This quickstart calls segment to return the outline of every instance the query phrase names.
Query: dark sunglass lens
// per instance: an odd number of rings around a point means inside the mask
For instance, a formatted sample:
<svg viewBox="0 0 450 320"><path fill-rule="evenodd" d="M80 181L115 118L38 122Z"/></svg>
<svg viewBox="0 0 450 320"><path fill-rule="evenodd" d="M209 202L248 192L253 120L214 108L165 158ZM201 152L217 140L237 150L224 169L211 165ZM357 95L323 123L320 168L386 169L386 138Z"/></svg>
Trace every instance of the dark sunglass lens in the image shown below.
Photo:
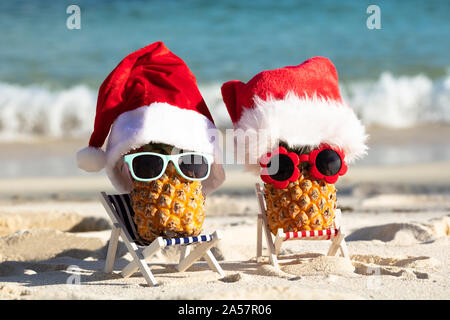
<svg viewBox="0 0 450 320"><path fill-rule="evenodd" d="M163 167L163 159L157 156L153 155L141 155L134 158L132 164L134 174L139 178L144 179L149 179L157 177L162 171Z"/></svg>
<svg viewBox="0 0 450 320"><path fill-rule="evenodd" d="M208 160L204 157L200 155L184 155L179 158L178 165L183 174L190 178L196 179L200 179L206 177L208 173Z"/></svg>
<svg viewBox="0 0 450 320"><path fill-rule="evenodd" d="M289 179L292 175L295 169L295 167L291 159L288 155L283 154L279 154L279 155L272 157L269 162L267 168L270 176L273 180L280 181L284 181Z"/></svg>
<svg viewBox="0 0 450 320"><path fill-rule="evenodd" d="M317 155L316 160L316 166L318 171L324 175L329 176L335 175L340 171L342 164L341 158L337 152L333 150L327 149L322 151Z"/></svg>

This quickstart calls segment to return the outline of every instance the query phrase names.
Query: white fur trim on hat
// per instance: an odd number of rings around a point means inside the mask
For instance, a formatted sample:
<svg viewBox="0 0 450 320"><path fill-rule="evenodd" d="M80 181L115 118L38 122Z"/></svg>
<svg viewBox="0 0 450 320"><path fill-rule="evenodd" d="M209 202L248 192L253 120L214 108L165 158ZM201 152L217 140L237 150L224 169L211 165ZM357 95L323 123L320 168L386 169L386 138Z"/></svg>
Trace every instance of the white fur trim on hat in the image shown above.
<svg viewBox="0 0 450 320"><path fill-rule="evenodd" d="M219 145L218 131L212 122L206 117L198 112L173 106L166 103L152 103L151 105L142 107L123 113L117 117L111 128L106 149L106 171L109 178L116 189L121 192L130 192L132 187L132 180L127 167L123 161L123 156L132 150L140 147L151 142L169 144L181 149L212 154L215 160L211 168L210 176L202 184L204 194L208 194L218 188L224 181L225 175L222 165L222 157Z"/></svg>
<svg viewBox="0 0 450 320"><path fill-rule="evenodd" d="M105 167L106 157L105 152L101 148L97 148L89 146L83 149L82 149L77 152L77 163L78 167L86 171L91 172L95 172L99 171Z"/></svg>
<svg viewBox="0 0 450 320"><path fill-rule="evenodd" d="M342 148L346 156L346 161L350 163L366 154L367 150L366 142L367 138L364 127L351 108L344 104L316 97L300 98L293 93L288 93L284 99L277 100L273 99L263 100L255 96L255 108L245 108L239 120L234 126L249 138L244 152L249 162L248 169L255 169L260 156L268 152L281 140L292 146L317 145L325 143ZM240 145L236 145L237 151Z"/></svg>

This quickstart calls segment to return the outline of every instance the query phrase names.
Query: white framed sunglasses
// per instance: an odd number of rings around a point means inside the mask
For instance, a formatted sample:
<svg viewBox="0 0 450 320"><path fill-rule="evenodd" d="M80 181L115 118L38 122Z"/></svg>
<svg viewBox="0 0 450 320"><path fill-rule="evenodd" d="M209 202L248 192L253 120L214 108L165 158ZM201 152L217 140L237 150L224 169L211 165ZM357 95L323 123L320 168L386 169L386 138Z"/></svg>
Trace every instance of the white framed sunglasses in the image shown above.
<svg viewBox="0 0 450 320"><path fill-rule="evenodd" d="M128 166L131 174L134 179L138 181L151 181L159 179L164 173L170 160L172 162L179 175L188 180L195 181L201 181L207 179L211 170L211 164L213 163L213 159L212 155L195 152L189 152L172 155L166 155L150 152L141 152L137 153L131 154L124 156L124 161Z"/></svg>

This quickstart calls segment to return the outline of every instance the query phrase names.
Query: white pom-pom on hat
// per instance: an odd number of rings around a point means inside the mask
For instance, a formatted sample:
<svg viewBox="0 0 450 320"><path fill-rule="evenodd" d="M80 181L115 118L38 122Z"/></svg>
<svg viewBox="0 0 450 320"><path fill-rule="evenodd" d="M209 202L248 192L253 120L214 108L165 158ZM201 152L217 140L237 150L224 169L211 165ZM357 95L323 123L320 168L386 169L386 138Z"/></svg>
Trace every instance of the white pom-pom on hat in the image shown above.
<svg viewBox="0 0 450 320"><path fill-rule="evenodd" d="M77 163L79 168L84 170L88 172L97 172L104 168L106 163L106 155L104 151L100 148L88 146L88 147L84 148L77 152Z"/></svg>

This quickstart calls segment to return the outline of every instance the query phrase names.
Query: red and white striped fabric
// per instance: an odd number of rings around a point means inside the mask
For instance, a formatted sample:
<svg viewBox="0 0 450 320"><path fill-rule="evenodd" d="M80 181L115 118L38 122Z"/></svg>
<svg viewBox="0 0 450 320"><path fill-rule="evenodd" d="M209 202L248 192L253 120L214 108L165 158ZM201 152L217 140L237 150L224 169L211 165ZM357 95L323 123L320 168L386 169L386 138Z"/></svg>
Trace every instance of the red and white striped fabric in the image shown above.
<svg viewBox="0 0 450 320"><path fill-rule="evenodd" d="M308 231L288 232L284 233L285 236L284 241L289 240L301 238L306 238L305 240L308 238L315 239L313 238L323 237L323 238L328 240L332 238L332 237L336 237L339 231L340 230L336 229L332 228L333 229L315 230Z"/></svg>

